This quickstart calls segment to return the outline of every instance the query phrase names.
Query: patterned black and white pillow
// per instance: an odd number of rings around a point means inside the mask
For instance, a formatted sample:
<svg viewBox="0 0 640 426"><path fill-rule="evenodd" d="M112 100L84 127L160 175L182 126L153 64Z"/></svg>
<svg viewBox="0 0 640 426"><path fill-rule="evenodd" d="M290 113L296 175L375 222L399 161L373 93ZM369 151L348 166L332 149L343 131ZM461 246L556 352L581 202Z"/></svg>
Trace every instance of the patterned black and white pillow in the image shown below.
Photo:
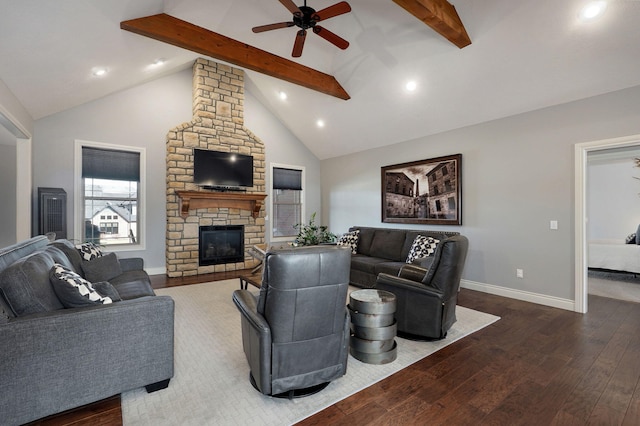
<svg viewBox="0 0 640 426"><path fill-rule="evenodd" d="M359 235L360 230L354 230L348 232L344 234L338 239L337 244L338 246L342 246L349 247L353 255L357 253L357 247Z"/></svg>
<svg viewBox="0 0 640 426"><path fill-rule="evenodd" d="M629 235L625 238L625 243L628 244L636 244L636 233L633 233Z"/></svg>
<svg viewBox="0 0 640 426"><path fill-rule="evenodd" d="M441 241L431 237L420 235L418 235L414 240L407 256L406 263L412 263L416 259L427 257L434 253L438 243Z"/></svg>
<svg viewBox="0 0 640 426"><path fill-rule="evenodd" d="M50 272L50 281L56 294L65 308L72 308L100 304L109 304L113 302L111 297L101 295L93 286L91 283L83 278L75 272L64 266L56 263L52 268Z"/></svg>
<svg viewBox="0 0 640 426"><path fill-rule="evenodd" d="M101 248L93 243L89 242L86 242L75 246L79 252L83 259L84 260L89 261L97 258L102 256L103 252Z"/></svg>

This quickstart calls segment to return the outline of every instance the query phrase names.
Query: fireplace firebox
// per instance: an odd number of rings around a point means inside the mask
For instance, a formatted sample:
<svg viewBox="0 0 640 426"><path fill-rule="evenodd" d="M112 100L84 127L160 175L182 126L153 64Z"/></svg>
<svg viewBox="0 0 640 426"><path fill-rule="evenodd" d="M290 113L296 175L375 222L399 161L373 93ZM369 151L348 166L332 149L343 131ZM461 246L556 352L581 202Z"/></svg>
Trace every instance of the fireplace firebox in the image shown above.
<svg viewBox="0 0 640 426"><path fill-rule="evenodd" d="M199 231L199 265L203 266L219 264L244 262L244 225L229 225L227 226L200 226Z"/></svg>

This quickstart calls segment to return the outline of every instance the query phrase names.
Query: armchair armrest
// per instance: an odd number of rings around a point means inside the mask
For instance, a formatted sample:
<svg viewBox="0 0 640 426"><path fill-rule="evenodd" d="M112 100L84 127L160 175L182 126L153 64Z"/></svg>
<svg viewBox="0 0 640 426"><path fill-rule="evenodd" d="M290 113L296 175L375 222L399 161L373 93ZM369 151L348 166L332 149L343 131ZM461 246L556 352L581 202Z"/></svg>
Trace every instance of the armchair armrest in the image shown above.
<svg viewBox="0 0 640 426"><path fill-rule="evenodd" d="M120 265L123 272L137 270L144 270L144 259L137 257L134 258L118 258Z"/></svg>
<svg viewBox="0 0 640 426"><path fill-rule="evenodd" d="M257 299L252 293L247 290L236 290L233 294L233 300L243 317L244 317L249 321L253 328L257 330L261 333L266 333L270 334L270 328L264 317L257 313Z"/></svg>
<svg viewBox="0 0 640 426"><path fill-rule="evenodd" d="M257 312L257 298L249 290L235 290L232 297L233 301L241 314L242 332L243 349L256 385L261 392L267 394L271 394L271 355L272 339L270 327L265 318Z"/></svg>
<svg viewBox="0 0 640 426"><path fill-rule="evenodd" d="M398 278L399 277L411 280L411 281L420 282L423 280L429 270L412 264L408 264L402 266L398 274Z"/></svg>
<svg viewBox="0 0 640 426"><path fill-rule="evenodd" d="M417 282L406 278L398 277L384 273L380 273L377 277L376 288L383 289L396 288L405 292L417 293L424 297L442 300L443 293L437 289L425 285L420 282Z"/></svg>

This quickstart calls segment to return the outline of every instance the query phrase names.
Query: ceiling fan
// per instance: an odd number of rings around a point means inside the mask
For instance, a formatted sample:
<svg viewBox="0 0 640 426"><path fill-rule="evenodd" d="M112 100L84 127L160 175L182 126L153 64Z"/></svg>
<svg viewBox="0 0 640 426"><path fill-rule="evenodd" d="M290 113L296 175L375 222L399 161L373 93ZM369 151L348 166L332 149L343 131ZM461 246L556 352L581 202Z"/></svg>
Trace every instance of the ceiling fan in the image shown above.
<svg viewBox="0 0 640 426"><path fill-rule="evenodd" d="M304 46L307 30L310 29L316 34L343 50L349 46L349 42L323 27L317 25L318 22L343 14L350 12L351 8L347 2L342 1L324 9L317 11L308 6L306 0L304 0L304 6L298 6L291 0L279 0L293 15L293 21L277 23L254 27L252 30L255 33L296 26L300 28L297 33L292 52L292 57L300 57Z"/></svg>

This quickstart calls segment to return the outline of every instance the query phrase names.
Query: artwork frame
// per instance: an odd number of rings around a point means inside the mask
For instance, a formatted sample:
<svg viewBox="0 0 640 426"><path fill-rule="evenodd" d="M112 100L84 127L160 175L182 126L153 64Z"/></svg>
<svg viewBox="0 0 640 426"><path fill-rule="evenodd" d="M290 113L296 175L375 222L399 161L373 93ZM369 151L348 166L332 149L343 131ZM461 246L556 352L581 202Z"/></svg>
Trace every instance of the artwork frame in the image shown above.
<svg viewBox="0 0 640 426"><path fill-rule="evenodd" d="M448 225L462 225L462 153L387 166L381 167L381 210L382 222L389 223L398 223Z"/></svg>

